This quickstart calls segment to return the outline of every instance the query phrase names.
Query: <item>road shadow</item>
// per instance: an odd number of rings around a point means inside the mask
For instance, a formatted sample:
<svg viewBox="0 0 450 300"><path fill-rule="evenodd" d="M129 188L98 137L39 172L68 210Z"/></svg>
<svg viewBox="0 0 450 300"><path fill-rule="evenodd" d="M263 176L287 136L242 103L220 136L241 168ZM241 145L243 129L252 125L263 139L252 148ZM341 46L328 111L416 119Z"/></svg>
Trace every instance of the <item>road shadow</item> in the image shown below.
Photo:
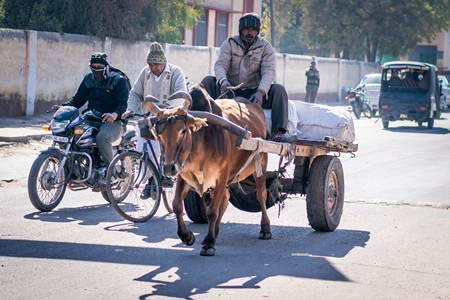
<svg viewBox="0 0 450 300"><path fill-rule="evenodd" d="M48 212L35 212L25 215L24 218L28 220L47 222L70 223L75 222L79 222L80 225L98 225L103 222L117 222L123 220L123 219L114 209L110 204L96 204L98 205L79 206L81 207L56 208L55 210Z"/></svg>
<svg viewBox="0 0 450 300"><path fill-rule="evenodd" d="M144 236L147 241L153 243L163 241L166 236L152 234L147 237L148 234L155 231L154 223L159 221L164 222L164 220L174 220L174 215L167 213L163 215L160 214L156 215L146 222L140 223L134 223L126 220L120 216L110 204L97 204L95 205L88 205L77 207L58 208L49 212L35 212L24 215L24 219L41 222L50 223L78 223L78 225L87 226L97 226L106 223L116 222L116 224L105 228L108 231L115 231L130 232L140 236ZM166 230L161 222L159 226L155 228ZM162 203L158 210L164 209ZM172 231L175 227L171 227Z"/></svg>
<svg viewBox="0 0 450 300"><path fill-rule="evenodd" d="M149 243L147 247L90 244L74 242L60 242L8 239L0 239L0 256L25 258L50 259L149 266L150 272L139 275L133 280L149 283L153 292L141 295L140 299L161 296L183 299L192 299L196 295L208 293L211 289L259 289L262 281L271 277L284 276L334 281L351 281L328 261L329 258L341 258L357 247L364 248L370 237L370 232L364 231L339 229L328 233L316 232L310 228L290 226L272 226L273 240L258 240L259 224L225 223L221 225L221 231L216 245L217 251L214 257L200 257L201 240L206 232L206 224L188 223L188 227L198 238L191 248L176 242L169 247L165 246L174 240L179 241L176 235L176 220L166 216L141 224L123 223L105 228L106 231L119 230L142 236ZM170 239L162 245L157 242L166 239Z"/></svg>
<svg viewBox="0 0 450 300"><path fill-rule="evenodd" d="M450 130L446 128L436 127L432 129L428 129L426 125L424 126L420 126L420 128L417 124L416 126L407 126L389 127L386 129L382 129L384 130L392 132L413 133L433 134L440 135L445 135L450 133Z"/></svg>
<svg viewBox="0 0 450 300"><path fill-rule="evenodd" d="M111 205L111 204L106 203L104 204L86 205L78 207L72 207L56 208L55 210L47 212L35 212L24 215L24 219L43 222L56 223L78 223L79 225L92 226L98 225L102 223L119 222L123 221L123 222L133 224L133 223L127 221L119 215ZM171 218L168 213L165 215L161 215L155 216L151 219L143 224L159 219ZM164 209L163 204L158 209ZM122 222L119 226L123 226Z"/></svg>

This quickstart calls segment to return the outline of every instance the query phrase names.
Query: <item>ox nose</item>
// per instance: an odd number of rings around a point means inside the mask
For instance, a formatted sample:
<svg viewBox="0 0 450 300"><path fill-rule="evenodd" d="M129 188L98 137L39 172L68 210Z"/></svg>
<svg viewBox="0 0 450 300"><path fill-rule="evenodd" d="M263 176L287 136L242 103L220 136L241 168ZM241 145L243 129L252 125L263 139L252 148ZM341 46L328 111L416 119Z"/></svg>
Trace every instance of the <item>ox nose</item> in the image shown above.
<svg viewBox="0 0 450 300"><path fill-rule="evenodd" d="M165 164L163 168L164 176L169 177L175 177L178 173L176 167L174 163L170 163L172 164Z"/></svg>

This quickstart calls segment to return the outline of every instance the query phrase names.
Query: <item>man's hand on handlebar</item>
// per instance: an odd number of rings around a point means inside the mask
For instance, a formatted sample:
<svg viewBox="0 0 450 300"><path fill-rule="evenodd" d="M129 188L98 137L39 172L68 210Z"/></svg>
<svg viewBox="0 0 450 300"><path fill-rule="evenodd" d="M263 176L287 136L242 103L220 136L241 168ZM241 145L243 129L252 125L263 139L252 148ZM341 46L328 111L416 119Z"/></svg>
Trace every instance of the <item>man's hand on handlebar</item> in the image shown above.
<svg viewBox="0 0 450 300"><path fill-rule="evenodd" d="M54 112L58 110L60 107L59 105L53 105L50 110L50 112Z"/></svg>
<svg viewBox="0 0 450 300"><path fill-rule="evenodd" d="M135 112L131 111L127 111L129 110L126 111L122 114L121 119L125 120L129 120L135 117L136 113L135 115Z"/></svg>
<svg viewBox="0 0 450 300"><path fill-rule="evenodd" d="M103 119L102 120L103 123L112 123L117 119L118 115L116 112L112 112L114 113L104 113L102 116Z"/></svg>

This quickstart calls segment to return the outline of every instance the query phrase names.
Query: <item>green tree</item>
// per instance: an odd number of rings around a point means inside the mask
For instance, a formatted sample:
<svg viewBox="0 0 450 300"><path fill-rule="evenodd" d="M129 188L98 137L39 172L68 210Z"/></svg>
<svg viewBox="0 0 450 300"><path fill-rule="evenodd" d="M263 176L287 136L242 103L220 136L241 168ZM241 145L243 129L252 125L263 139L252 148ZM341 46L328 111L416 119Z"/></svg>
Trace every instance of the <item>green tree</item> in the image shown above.
<svg viewBox="0 0 450 300"><path fill-rule="evenodd" d="M335 56L347 59L353 58L360 55L363 50L358 44L362 41L362 37L359 31L354 28L353 24L358 22L354 20L356 15L352 12L352 0L324 0L318 6L318 2L313 5L307 1L302 1L303 19L302 36L311 48L319 46L326 49L335 54Z"/></svg>
<svg viewBox="0 0 450 300"><path fill-rule="evenodd" d="M302 42L301 35L301 20L302 12L300 4L300 1L282 0L263 0L262 14L261 19L262 22L261 35L268 40L271 41L271 17L274 18L275 24L275 34L276 34L274 47L280 52L284 53L299 54L303 54L307 49ZM271 16L270 7L270 2L273 1L274 9L274 15Z"/></svg>
<svg viewBox="0 0 450 300"><path fill-rule="evenodd" d="M203 9L195 5L204 0L196 0L192 6L184 0L100 0L27 0L2 0L5 14L3 26L11 28L58 32L91 35L103 38L107 37L138 40L157 40L161 42L176 43L181 42L179 32L180 27L192 28L203 13Z"/></svg>
<svg viewBox="0 0 450 300"><path fill-rule="evenodd" d="M0 29L3 25L2 26L4 19L4 10L3 8L4 0L0 0Z"/></svg>
<svg viewBox="0 0 450 300"><path fill-rule="evenodd" d="M374 62L379 55L388 54L393 56L404 55L424 39L429 41L439 33L450 28L450 0L413 0L407 1L385 0L372 1L354 0L301 0L303 14L302 21L302 36L311 48L317 45L328 47L336 53L344 53L343 57L364 53L368 61Z"/></svg>

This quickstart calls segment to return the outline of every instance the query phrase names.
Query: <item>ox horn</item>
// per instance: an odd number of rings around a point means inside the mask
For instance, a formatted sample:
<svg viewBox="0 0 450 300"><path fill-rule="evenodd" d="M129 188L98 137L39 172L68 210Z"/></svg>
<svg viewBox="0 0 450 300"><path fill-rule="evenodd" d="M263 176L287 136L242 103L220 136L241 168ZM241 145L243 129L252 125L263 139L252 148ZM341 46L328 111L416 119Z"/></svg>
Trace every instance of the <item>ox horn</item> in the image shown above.
<svg viewBox="0 0 450 300"><path fill-rule="evenodd" d="M147 95L145 98L145 105L149 112L150 112L155 116L157 115L160 110L160 109L155 103L159 102L159 100L153 96L151 95Z"/></svg>
<svg viewBox="0 0 450 300"><path fill-rule="evenodd" d="M187 113L188 113L192 105L192 100L191 96L188 92L184 91L177 91L168 97L168 100L172 100L174 99L181 98L185 100L182 110Z"/></svg>

